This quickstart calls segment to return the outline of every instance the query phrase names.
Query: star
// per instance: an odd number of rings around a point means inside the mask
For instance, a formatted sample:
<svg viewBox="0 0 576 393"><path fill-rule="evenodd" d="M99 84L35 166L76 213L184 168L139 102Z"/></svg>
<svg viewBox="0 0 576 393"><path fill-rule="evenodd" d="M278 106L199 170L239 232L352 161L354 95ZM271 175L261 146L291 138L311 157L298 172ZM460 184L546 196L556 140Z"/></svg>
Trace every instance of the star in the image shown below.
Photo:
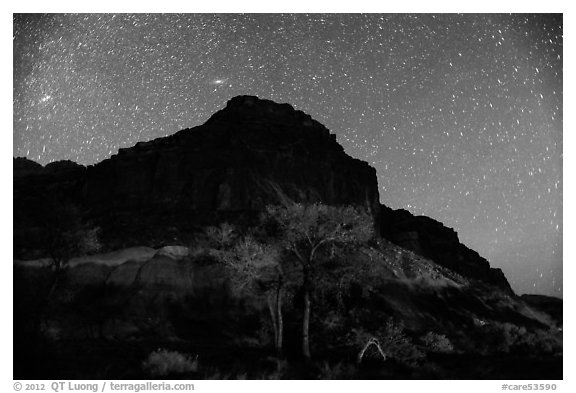
<svg viewBox="0 0 576 393"><path fill-rule="evenodd" d="M563 16L548 14L216 14L14 14L13 21L14 84L13 91L13 155L27 157L42 164L64 159L92 165L126 147L201 124L234 96L246 94L293 105L329 128L349 155L368 162L376 169L381 203L393 208L407 208L414 214L427 215L457 230L460 241L502 269L517 293L532 292L562 296Z"/></svg>

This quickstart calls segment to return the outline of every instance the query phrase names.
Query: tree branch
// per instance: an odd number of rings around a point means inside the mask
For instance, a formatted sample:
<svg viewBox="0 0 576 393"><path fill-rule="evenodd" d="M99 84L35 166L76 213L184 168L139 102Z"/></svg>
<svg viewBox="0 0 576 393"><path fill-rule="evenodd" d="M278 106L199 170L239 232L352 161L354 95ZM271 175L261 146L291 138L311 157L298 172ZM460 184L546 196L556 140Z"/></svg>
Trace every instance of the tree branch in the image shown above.
<svg viewBox="0 0 576 393"><path fill-rule="evenodd" d="M377 346L375 347L379 350L378 351L385 362L387 358L380 345L378 340L376 338L372 337L366 344L360 352L358 356L357 363L360 364L367 349L372 345Z"/></svg>
<svg viewBox="0 0 576 393"><path fill-rule="evenodd" d="M308 241L311 247L312 245L313 247L313 242L309 234L307 229L305 232L304 232Z"/></svg>
<svg viewBox="0 0 576 393"><path fill-rule="evenodd" d="M297 249L295 245L289 249L295 254L297 258L304 267L307 263L307 262L302 256Z"/></svg>
<svg viewBox="0 0 576 393"><path fill-rule="evenodd" d="M310 263L313 261L314 257L314 255L319 247L323 244L330 242L334 240L334 238L326 238L321 240L311 249L309 261Z"/></svg>

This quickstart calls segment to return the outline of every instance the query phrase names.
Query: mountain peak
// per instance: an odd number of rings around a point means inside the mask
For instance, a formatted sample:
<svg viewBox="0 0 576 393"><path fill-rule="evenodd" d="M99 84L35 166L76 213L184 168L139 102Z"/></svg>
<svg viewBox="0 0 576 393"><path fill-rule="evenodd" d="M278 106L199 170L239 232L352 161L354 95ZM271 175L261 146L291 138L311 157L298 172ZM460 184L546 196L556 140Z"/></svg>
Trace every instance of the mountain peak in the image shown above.
<svg viewBox="0 0 576 393"><path fill-rule="evenodd" d="M292 127L322 130L324 134L329 135L328 129L309 115L300 110L296 110L293 106L287 103L277 103L271 100L266 99L262 99L256 96L244 95L239 95L228 100L225 108L217 112L209 119L207 123L218 122L239 122L243 123L258 122L263 123L268 122L270 125L279 124Z"/></svg>
<svg viewBox="0 0 576 393"><path fill-rule="evenodd" d="M172 135L120 149L117 155L78 172L74 181L70 177L45 179L42 186L15 188L16 211L15 246L17 251L32 247L26 226L18 227L19 222L41 226L42 217L35 217L31 205L40 206L44 197L42 187L51 188L65 200L84 205L92 221L97 222L110 242L110 248L146 244L159 244L181 238L196 227L226 221L247 220L269 204L304 203L322 202L331 205L351 205L363 208L378 217L379 197L376 171L365 162L348 156L328 129L303 112L295 109L290 104L281 104L251 96L239 96L233 98L204 124ZM18 198L19 190L25 190L28 195Z"/></svg>
<svg viewBox="0 0 576 393"><path fill-rule="evenodd" d="M321 202L330 205L352 205L368 211L374 219L376 230L389 240L463 274L511 290L504 276L476 253L462 245L454 231L426 217L414 217L406 211L395 211L380 204L376 170L367 163L349 156L328 129L305 113L290 106L252 96L238 96L231 99L203 125L120 150L118 154L93 166L85 167L69 162L52 163L43 168L21 159L15 160L15 173L25 174L15 181L14 246L16 255L21 258L40 252L42 237L49 228L41 228L47 220L43 216L56 203L69 203L80 206L88 215L87 219L101 227L106 245L110 249L143 245L160 245L185 239L198 228L223 222L249 222L268 205ZM33 173L40 174L33 179L26 177Z"/></svg>

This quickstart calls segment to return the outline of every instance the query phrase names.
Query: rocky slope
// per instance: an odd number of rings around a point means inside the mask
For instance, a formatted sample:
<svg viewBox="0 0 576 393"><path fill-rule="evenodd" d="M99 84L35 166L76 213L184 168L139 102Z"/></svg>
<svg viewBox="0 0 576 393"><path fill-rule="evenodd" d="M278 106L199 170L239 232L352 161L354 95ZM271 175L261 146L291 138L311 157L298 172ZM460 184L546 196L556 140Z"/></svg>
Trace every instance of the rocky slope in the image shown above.
<svg viewBox="0 0 576 393"><path fill-rule="evenodd" d="M562 327L563 323L563 303L562 299L541 295L526 294L521 296L522 300L533 308L540 311L544 312L550 316L558 326Z"/></svg>
<svg viewBox="0 0 576 393"><path fill-rule="evenodd" d="M472 277L495 285L512 293L511 288L501 269L491 268L489 262L474 251L468 248L459 241L457 233L451 228L446 227L442 223L425 216L415 216L403 209L394 210L382 205L380 212L380 229L382 236L402 247L432 260L441 265L457 272L466 277Z"/></svg>
<svg viewBox="0 0 576 393"><path fill-rule="evenodd" d="M109 376L137 379L147 377L136 372L149 352L160 347L168 347L200 356L203 367L240 367L258 370L272 351L272 330L266 294L232 289L230 272L213 258L211 248L166 247L156 250L144 246L74 259L58 289L45 301L53 273L45 261L17 262L14 267L15 352L23 358L15 362L15 375L31 377L46 375L63 378ZM311 322L314 358L354 361L367 336L377 335L386 342L384 349L391 360L375 370L388 370L383 377L406 377L428 367L428 372L419 378L466 378L466 373L454 371L454 366L472 369L474 378L510 377L537 379L561 378L562 326L517 297L464 277L383 239L378 245L366 245L349 252L336 253L313 299ZM297 288L286 288L283 305L285 356L300 365L301 298ZM43 317L41 335L53 344L51 352L37 356L29 341L35 334L35 321L40 310ZM528 371L521 365L540 358L554 366L552 372L538 368ZM495 359L516 373L502 372L501 367L487 368L467 359L492 363ZM102 346L122 349L100 354ZM130 361L117 362L128 354ZM109 364L118 365L110 371ZM347 267L352 259L354 268ZM436 351L446 351L438 357ZM223 366L230 362L238 366Z"/></svg>

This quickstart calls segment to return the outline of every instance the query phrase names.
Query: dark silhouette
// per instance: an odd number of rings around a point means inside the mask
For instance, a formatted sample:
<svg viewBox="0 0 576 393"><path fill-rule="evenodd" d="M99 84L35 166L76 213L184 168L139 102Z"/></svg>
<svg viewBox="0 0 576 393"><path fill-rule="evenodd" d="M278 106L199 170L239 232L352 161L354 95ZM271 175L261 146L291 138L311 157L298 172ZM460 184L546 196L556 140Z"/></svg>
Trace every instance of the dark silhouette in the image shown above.
<svg viewBox="0 0 576 393"><path fill-rule="evenodd" d="M501 271L459 241L457 233L434 220L380 205L376 171L365 162L349 157L327 128L291 106L249 96L234 97L203 125L125 149L89 168L67 161L42 166L26 159L14 158L14 379L148 379L156 375L176 375L180 378L291 378L562 379L562 301L558 299L515 295Z"/></svg>

